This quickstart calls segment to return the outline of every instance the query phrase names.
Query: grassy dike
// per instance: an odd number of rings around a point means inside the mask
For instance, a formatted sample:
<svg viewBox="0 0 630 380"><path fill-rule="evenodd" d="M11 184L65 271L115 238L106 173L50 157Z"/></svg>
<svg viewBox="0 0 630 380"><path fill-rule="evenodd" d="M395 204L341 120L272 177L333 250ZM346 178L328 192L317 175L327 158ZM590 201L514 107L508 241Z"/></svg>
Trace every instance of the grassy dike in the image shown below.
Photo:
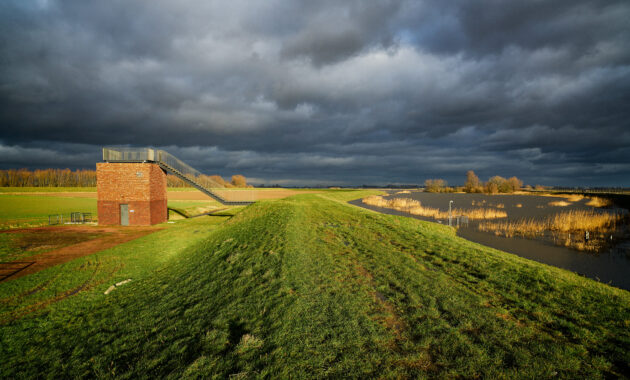
<svg viewBox="0 0 630 380"><path fill-rule="evenodd" d="M343 203L371 192L333 191L272 201L264 201L243 209L232 218L206 217L176 222L172 227L115 248L0 285L1 312L0 341L0 377L123 377L226 378L385 377L464 377L597 378L630 376L630 293L570 273L460 239L448 227L409 218L377 214ZM82 291L21 316L15 311L58 294L90 265L101 268L94 272L105 279ZM102 293L112 282L127 278L135 279L106 296ZM53 278L58 290L47 289Z"/></svg>

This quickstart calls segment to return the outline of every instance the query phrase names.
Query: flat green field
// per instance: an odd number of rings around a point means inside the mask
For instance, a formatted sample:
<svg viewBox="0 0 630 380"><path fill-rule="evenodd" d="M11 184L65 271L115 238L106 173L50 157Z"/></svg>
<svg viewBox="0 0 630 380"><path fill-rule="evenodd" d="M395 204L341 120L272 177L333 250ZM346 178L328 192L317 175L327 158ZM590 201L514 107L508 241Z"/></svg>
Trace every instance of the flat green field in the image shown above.
<svg viewBox="0 0 630 380"><path fill-rule="evenodd" d="M304 194L281 200L263 201L222 216L207 216L163 225L163 230L105 251L0 284L0 378L48 377L197 378L478 378L622 378L630 375L630 293L562 270L527 260L458 238L452 228L408 218L379 214L348 205L344 202L376 192L330 191L323 194ZM113 283L133 279L107 295L102 293Z"/></svg>
<svg viewBox="0 0 630 380"><path fill-rule="evenodd" d="M91 212L94 218L96 215L96 199L92 198L75 198L27 195L5 195L0 195L0 229L21 227L36 226L48 224L48 215L55 214L64 214L64 217L69 217L70 212Z"/></svg>
<svg viewBox="0 0 630 380"><path fill-rule="evenodd" d="M92 217L95 221L97 217L96 206L96 199L92 198L61 196L26 195L0 194L0 230L4 229L30 227L41 226L48 225L48 216L55 214L62 214L65 218L69 218L71 212L77 212L92 213ZM186 214L195 215L212 210L221 206L219 203L211 200L205 201L198 201L174 200L168 202L168 206L182 211Z"/></svg>

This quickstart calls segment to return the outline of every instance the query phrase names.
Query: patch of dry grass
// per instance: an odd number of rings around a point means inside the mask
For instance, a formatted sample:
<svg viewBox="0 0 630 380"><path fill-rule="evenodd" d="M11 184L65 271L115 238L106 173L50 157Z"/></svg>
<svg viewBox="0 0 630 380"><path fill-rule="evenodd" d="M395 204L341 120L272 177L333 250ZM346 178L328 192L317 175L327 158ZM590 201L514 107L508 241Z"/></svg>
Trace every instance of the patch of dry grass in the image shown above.
<svg viewBox="0 0 630 380"><path fill-rule="evenodd" d="M514 206L517 208L521 208L524 206L520 203L519 203Z"/></svg>
<svg viewBox="0 0 630 380"><path fill-rule="evenodd" d="M400 198L386 199L381 196L374 195L362 199L363 203L374 206L394 209L400 211L409 213L415 215L437 219L447 219L449 215L447 211L442 211L437 208L422 206L419 201L408 198ZM503 218L507 217L507 212L490 208L458 209L456 208L452 210L452 215L466 215L470 220L481 219L490 219Z"/></svg>
<svg viewBox="0 0 630 380"><path fill-rule="evenodd" d="M404 191L400 191L395 194L410 194L411 192L407 190L402 190Z"/></svg>
<svg viewBox="0 0 630 380"><path fill-rule="evenodd" d="M592 197L586 204L586 205L594 207L607 207L612 205L611 201L607 199L598 197Z"/></svg>
<svg viewBox="0 0 630 380"><path fill-rule="evenodd" d="M572 202L576 202L580 201L585 197L582 195L577 194L573 194L566 197L567 201Z"/></svg>
<svg viewBox="0 0 630 380"><path fill-rule="evenodd" d="M561 207L565 207L571 205L571 203L564 201L553 201L548 203L551 206Z"/></svg>

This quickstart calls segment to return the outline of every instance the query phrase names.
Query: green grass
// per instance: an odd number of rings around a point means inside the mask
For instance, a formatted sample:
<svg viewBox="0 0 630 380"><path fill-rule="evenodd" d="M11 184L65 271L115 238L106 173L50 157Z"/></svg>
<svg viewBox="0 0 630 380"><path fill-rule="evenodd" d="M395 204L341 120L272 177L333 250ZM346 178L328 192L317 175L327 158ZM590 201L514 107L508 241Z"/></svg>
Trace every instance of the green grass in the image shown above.
<svg viewBox="0 0 630 380"><path fill-rule="evenodd" d="M343 203L370 192L337 191L256 203L230 217L204 217L179 221L153 235L22 278L0 284L0 378L47 376L51 378L83 377L286 378L338 377L363 378L471 377L504 378L590 378L630 376L630 293L563 271L457 238L451 228L413 219L367 212ZM134 280L106 296L102 293L112 283L129 278ZM56 299L80 288L76 294Z"/></svg>
<svg viewBox="0 0 630 380"><path fill-rule="evenodd" d="M67 218L71 212L91 212L94 218L96 215L96 199L92 198L71 198L30 195L0 195L0 229L35 226L48 224L48 215L55 214L62 214Z"/></svg>
<svg viewBox="0 0 630 380"><path fill-rule="evenodd" d="M214 210L223 208L225 207L218 202L213 200L204 201L188 200L176 200L172 201L168 201L169 215L169 220L175 220L197 216Z"/></svg>

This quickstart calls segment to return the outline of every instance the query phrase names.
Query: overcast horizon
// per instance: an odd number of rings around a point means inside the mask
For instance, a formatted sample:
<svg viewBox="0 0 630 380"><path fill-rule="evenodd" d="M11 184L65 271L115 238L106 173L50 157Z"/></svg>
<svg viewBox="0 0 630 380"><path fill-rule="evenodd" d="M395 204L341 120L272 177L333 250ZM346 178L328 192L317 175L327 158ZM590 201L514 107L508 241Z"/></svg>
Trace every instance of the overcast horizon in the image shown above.
<svg viewBox="0 0 630 380"><path fill-rule="evenodd" d="M104 2L8 0L0 4L0 168L94 168L104 146L150 146L165 150L205 173L226 176L243 173L251 182L291 186L385 184L420 184L429 178L442 178L453 184L463 184L467 170L474 170L483 181L494 175L515 176L532 185L630 187L630 2L574 0L511 2L496 0L470 1L204 1L146 1L116 0Z"/></svg>

